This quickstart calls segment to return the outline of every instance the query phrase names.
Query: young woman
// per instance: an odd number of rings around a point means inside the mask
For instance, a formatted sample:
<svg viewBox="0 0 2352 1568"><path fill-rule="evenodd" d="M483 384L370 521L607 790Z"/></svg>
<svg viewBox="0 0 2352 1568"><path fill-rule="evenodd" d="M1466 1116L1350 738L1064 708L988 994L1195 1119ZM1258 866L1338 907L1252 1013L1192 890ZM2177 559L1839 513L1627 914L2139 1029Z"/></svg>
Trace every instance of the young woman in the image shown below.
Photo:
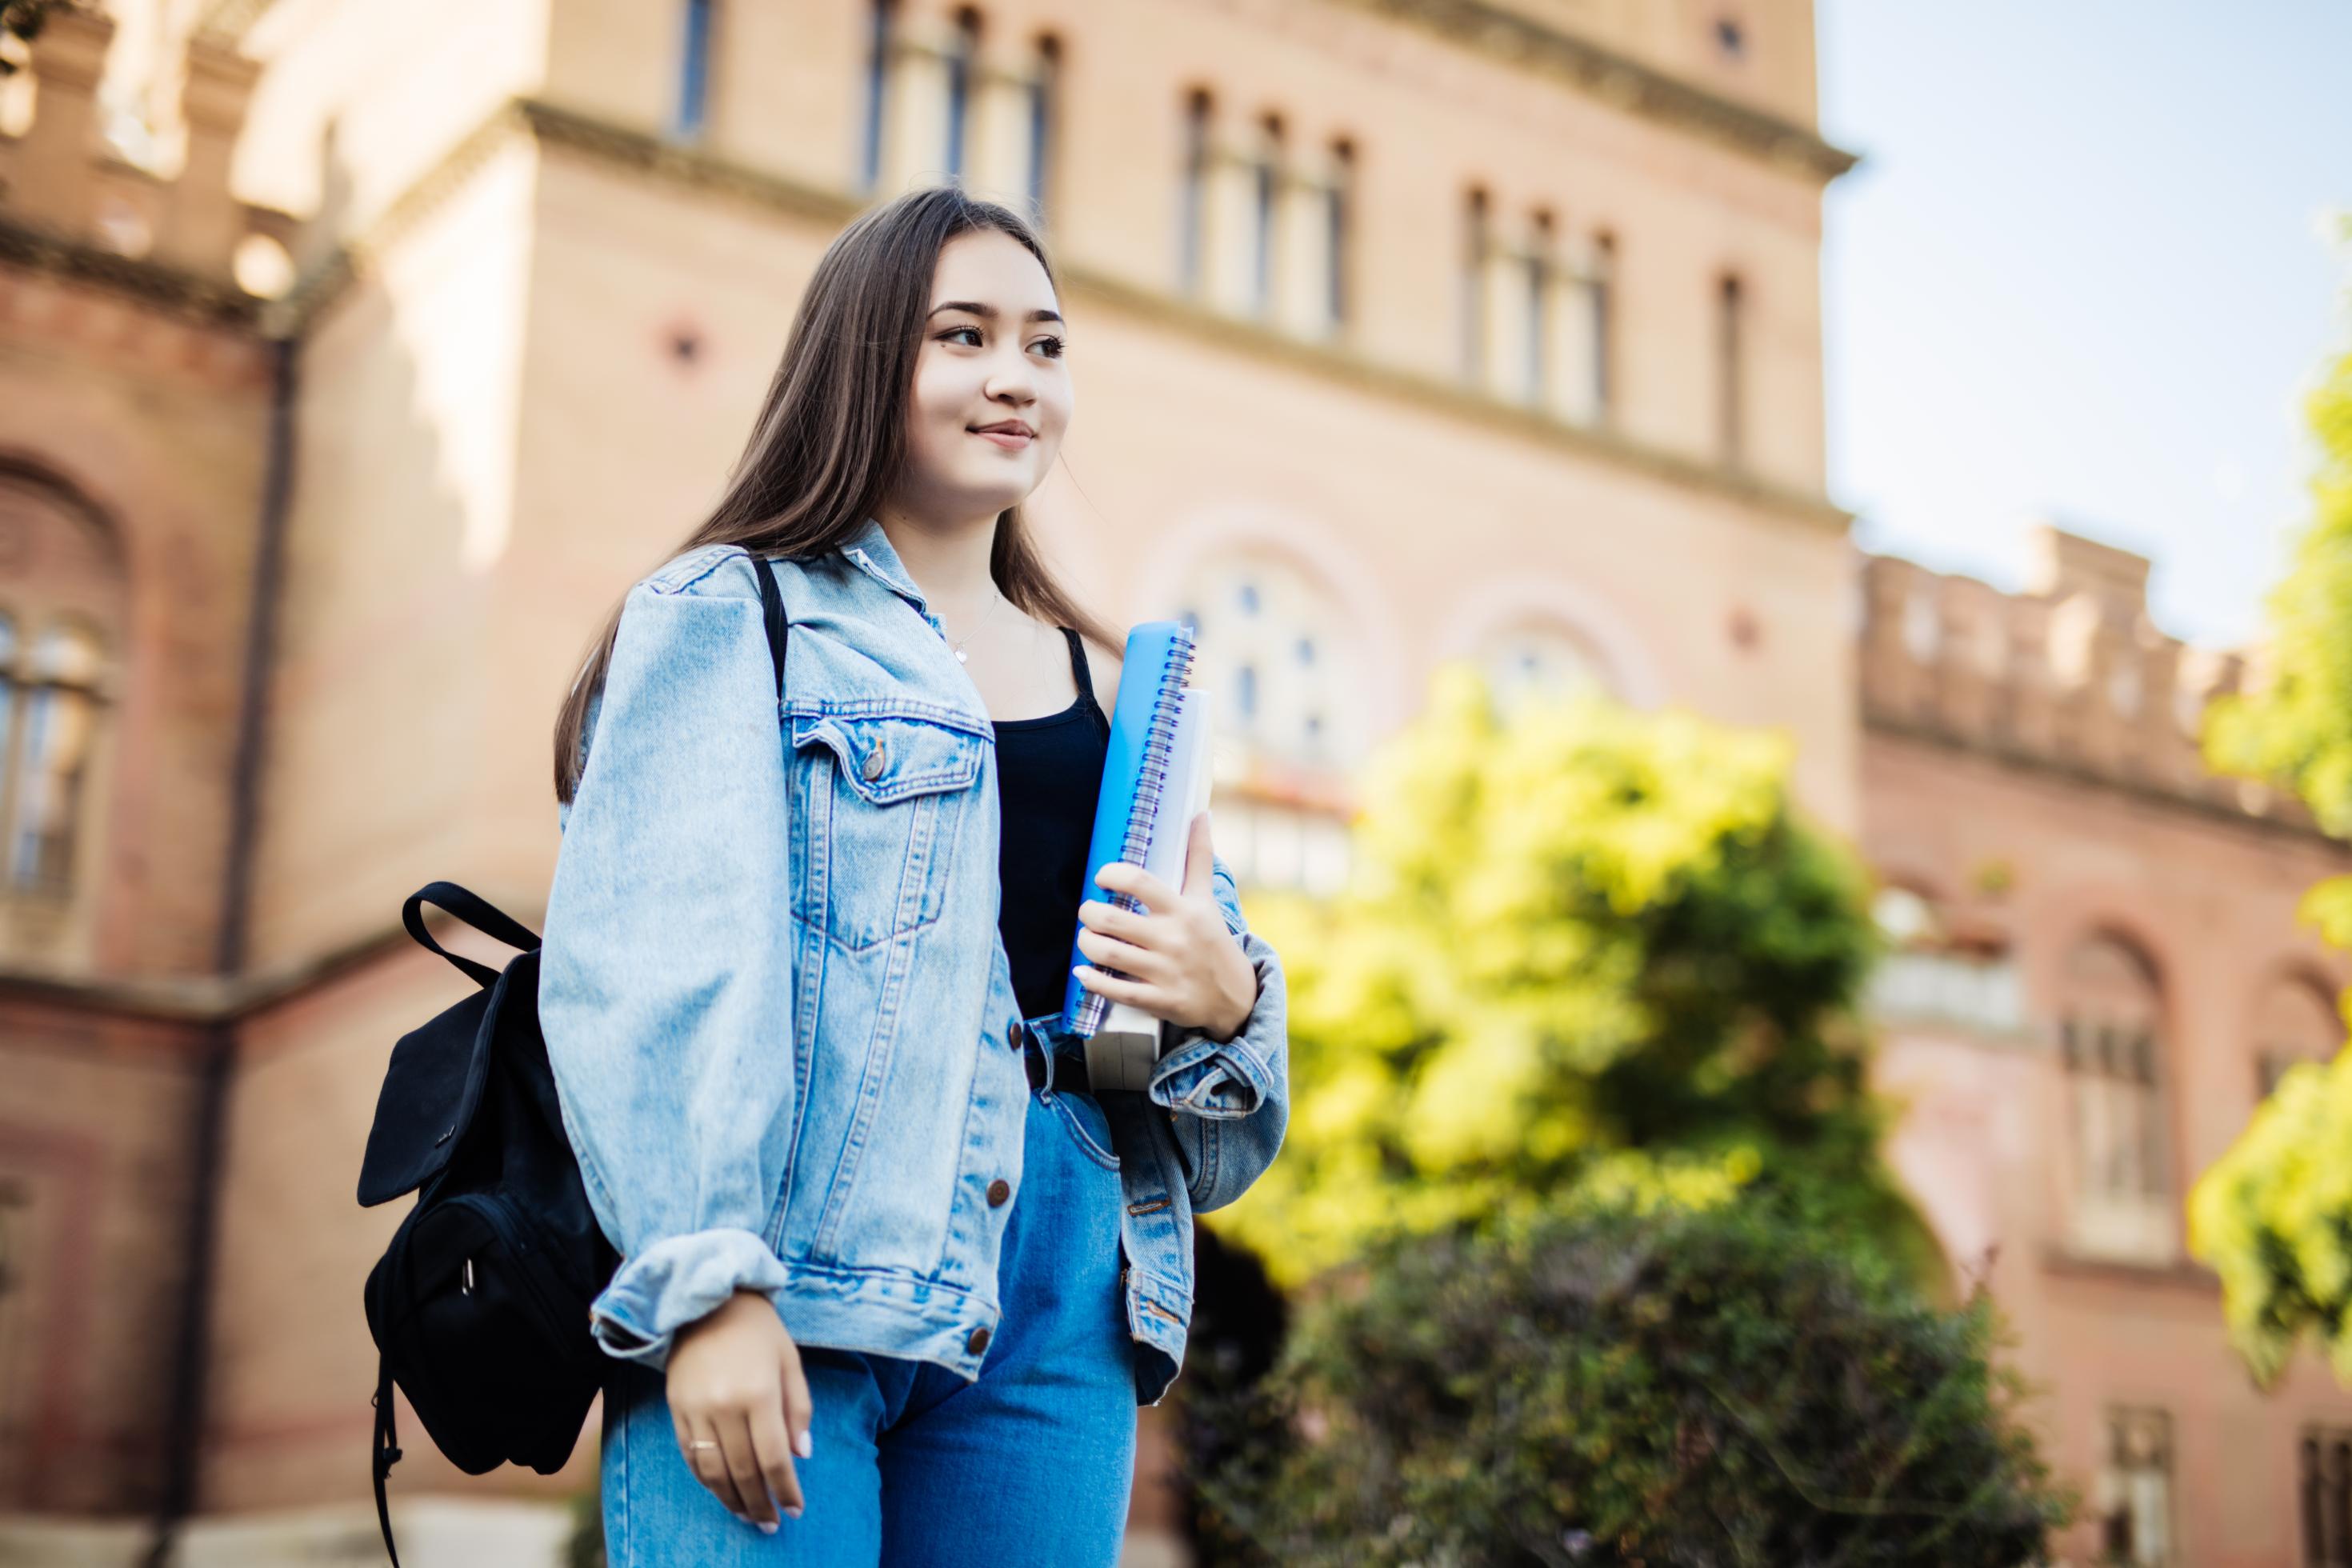
<svg viewBox="0 0 2352 1568"><path fill-rule="evenodd" d="M547 911L539 1011L587 1191L624 1261L591 1312L594 1336L612 1358L602 1459L607 1552L613 1563L1113 1563L1127 1514L1138 1403L1157 1403L1181 1364L1192 1303L1192 1215L1238 1197L1276 1153L1289 1099L1280 963L1247 926L1200 816L1181 888L1120 865L1097 879L1140 910L1080 897L1123 637L1072 603L1043 565L1019 510L1052 464L1075 408L1066 323L1042 244L1015 213L944 187L913 193L860 216L817 265L744 455L714 511L668 563L630 588L574 686L555 737L562 847ZM1146 1091L1087 1091L1082 1047L1059 1023L1077 922L1083 984L1163 1018L1163 1054ZM780 697L756 573L772 573L791 625Z"/></svg>

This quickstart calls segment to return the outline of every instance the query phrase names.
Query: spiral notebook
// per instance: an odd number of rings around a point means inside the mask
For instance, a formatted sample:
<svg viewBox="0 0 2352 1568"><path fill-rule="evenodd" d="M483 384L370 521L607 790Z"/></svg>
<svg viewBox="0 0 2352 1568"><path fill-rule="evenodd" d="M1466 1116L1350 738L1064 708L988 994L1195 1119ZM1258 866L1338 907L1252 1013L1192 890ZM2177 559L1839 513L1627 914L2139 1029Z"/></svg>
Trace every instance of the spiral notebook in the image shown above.
<svg viewBox="0 0 2352 1568"><path fill-rule="evenodd" d="M1101 888L1094 879L1104 865L1115 860L1137 864L1172 887L1181 887L1190 823L1209 805L1211 746L1209 692L1189 687L1196 647L1191 628L1173 619L1138 623L1127 637L1081 897L1140 910L1138 900ZM1087 989L1073 973L1066 984L1063 1022L1070 1033L1086 1040L1088 1078L1091 1088L1142 1089L1159 1058L1163 1021L1141 1009ZM1074 928L1071 964L1093 963L1076 943L1082 921Z"/></svg>

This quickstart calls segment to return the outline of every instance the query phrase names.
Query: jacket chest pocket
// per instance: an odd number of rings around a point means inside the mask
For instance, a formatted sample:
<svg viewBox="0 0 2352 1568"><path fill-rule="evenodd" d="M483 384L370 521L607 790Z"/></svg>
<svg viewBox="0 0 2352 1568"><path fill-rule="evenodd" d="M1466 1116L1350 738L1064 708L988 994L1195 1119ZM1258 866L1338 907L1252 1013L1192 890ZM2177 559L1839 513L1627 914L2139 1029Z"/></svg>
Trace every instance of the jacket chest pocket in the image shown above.
<svg viewBox="0 0 2352 1568"><path fill-rule="evenodd" d="M973 803L987 742L974 734L924 718L905 715L824 713L789 716L795 786L793 802L805 833L795 833L803 873L794 913L852 951L911 934L940 918L957 837Z"/></svg>

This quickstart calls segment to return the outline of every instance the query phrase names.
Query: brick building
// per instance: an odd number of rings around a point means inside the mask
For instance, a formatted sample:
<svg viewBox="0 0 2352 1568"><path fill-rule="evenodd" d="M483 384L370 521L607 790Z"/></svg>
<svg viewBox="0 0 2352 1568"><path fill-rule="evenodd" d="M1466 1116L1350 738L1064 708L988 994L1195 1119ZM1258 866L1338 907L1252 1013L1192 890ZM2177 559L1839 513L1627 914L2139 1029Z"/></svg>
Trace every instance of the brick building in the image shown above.
<svg viewBox="0 0 2352 1568"><path fill-rule="evenodd" d="M2141 562L2053 532L2043 575L2021 596L1857 556L1824 486L1819 268L1822 192L1853 159L1817 135L1807 0L995 0L991 5L552 0L123 0L50 22L0 87L0 1542L127 1562L172 1518L194 1562L307 1561L365 1552L369 1352L357 1286L396 1215L353 1208L357 1154L390 1041L463 984L397 931L399 900L446 876L533 920L558 844L546 773L552 715L597 615L684 535L735 457L813 261L851 215L913 181L953 177L1040 210L1062 274L1083 412L1033 510L1072 583L1114 621L1192 614L1223 691L1219 847L1250 884L1329 887L1345 868L1349 772L1445 658L1477 658L1506 689L1580 683L1793 733L1804 804L1885 869L1884 917L1908 944L1881 979L1887 1083L1915 1102L1894 1152L1960 1271L1992 1261L2056 1457L2152 1564L2295 1563L2304 1508L2342 1495L2352 1402L2312 1365L2260 1398L2223 1347L2214 1283L2180 1254L2179 1196L2236 1130L2277 1061L2332 1050L2342 968L2293 923L2296 893L2345 858L2283 804L2202 776L2184 726L2237 666L2166 640L2147 621ZM418 1444L399 1473L412 1540L509 1562L549 1551L589 1464L467 1483ZM1132 1531L1138 1560L1170 1552L1147 1484Z"/></svg>

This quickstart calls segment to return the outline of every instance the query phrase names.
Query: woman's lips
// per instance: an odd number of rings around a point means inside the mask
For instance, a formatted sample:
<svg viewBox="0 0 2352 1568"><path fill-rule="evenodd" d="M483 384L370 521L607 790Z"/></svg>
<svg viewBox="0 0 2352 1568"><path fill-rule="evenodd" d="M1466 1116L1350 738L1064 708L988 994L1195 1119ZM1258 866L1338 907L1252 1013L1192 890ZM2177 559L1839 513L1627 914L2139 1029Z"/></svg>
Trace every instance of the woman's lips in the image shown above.
<svg viewBox="0 0 2352 1568"><path fill-rule="evenodd" d="M1034 438L1021 432L989 429L971 432L1008 449L1022 449Z"/></svg>

